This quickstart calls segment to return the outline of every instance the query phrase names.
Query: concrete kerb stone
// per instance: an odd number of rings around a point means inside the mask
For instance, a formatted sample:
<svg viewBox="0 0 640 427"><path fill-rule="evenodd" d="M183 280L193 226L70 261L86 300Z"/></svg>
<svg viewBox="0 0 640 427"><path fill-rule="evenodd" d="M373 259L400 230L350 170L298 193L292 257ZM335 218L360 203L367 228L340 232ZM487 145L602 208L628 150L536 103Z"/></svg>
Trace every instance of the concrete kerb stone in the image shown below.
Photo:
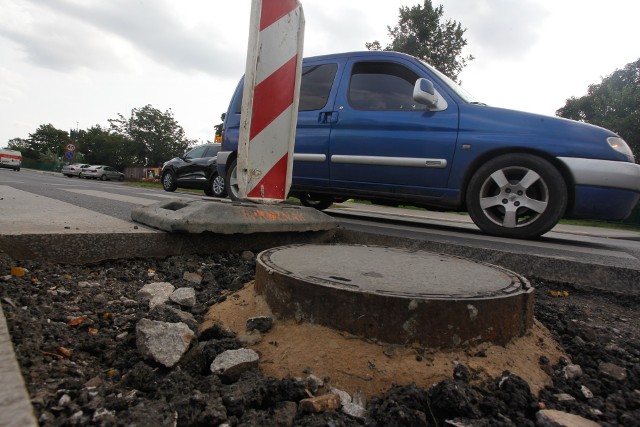
<svg viewBox="0 0 640 427"><path fill-rule="evenodd" d="M22 427L37 426L38 424L34 416L29 396L26 389L17 360L15 356L4 314L0 304L0 378L2 378L2 387L0 387L0 425L8 427Z"/></svg>
<svg viewBox="0 0 640 427"><path fill-rule="evenodd" d="M299 232L332 230L337 227L337 221L328 215L312 208L290 205L271 205L236 202L229 203L227 200L211 199L194 200L177 198L158 203L139 207L133 210L131 216L134 221L162 230L172 232L183 232L196 234L206 232L221 234L242 234L280 232Z"/></svg>
<svg viewBox="0 0 640 427"><path fill-rule="evenodd" d="M161 258L171 256L178 256L251 250L258 251L277 246L299 243L326 242L333 239L336 230L325 230L326 231L292 232L283 232L225 235L207 232L199 234L155 232L151 233L52 234L0 235L0 249L16 260L34 260L59 263L83 264L114 259L145 258ZM55 251L50 250L55 247Z"/></svg>

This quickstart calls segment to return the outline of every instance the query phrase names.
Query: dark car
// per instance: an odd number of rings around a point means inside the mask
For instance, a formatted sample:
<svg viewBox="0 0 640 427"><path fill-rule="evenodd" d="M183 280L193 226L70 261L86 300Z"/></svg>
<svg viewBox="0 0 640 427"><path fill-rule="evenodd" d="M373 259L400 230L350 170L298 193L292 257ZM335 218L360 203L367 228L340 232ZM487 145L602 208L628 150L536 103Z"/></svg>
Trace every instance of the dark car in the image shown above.
<svg viewBox="0 0 640 427"><path fill-rule="evenodd" d="M217 144L209 143L197 147L183 154L164 163L162 170L161 181L165 191L173 192L178 188L183 188L202 189L207 196L222 197L226 197L224 178L218 175L216 161L221 145Z"/></svg>

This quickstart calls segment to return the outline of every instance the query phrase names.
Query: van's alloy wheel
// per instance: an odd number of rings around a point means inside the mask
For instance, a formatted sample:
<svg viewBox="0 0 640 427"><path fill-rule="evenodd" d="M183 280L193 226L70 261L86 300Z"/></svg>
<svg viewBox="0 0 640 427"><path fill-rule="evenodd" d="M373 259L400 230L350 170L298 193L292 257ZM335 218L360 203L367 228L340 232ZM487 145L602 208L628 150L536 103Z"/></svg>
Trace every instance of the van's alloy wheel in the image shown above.
<svg viewBox="0 0 640 427"><path fill-rule="evenodd" d="M554 227L564 214L566 209L568 194L566 184L561 174L549 161L533 155L519 153L500 156L488 161L475 172L470 181L466 196L467 209L475 224L486 233L499 236L518 238L530 238L540 236Z"/></svg>

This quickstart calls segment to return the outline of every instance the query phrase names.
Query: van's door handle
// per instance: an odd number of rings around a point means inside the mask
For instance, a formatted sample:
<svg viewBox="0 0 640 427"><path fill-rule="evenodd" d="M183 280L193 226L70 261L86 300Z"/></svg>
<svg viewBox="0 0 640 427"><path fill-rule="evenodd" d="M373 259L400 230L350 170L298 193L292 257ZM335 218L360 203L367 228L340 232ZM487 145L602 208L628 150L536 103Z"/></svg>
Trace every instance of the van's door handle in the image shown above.
<svg viewBox="0 0 640 427"><path fill-rule="evenodd" d="M321 112L319 118L319 123L324 123L322 124L331 123L337 123L338 119L338 112L336 111L329 111L327 112Z"/></svg>

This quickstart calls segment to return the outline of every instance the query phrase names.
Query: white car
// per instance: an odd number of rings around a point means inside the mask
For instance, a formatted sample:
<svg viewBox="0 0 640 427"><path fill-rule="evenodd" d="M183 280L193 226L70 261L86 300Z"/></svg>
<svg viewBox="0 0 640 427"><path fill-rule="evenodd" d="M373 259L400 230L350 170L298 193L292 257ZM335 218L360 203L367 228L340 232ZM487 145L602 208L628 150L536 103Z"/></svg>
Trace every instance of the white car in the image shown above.
<svg viewBox="0 0 640 427"><path fill-rule="evenodd" d="M125 177L124 174L109 166L101 165L91 165L86 168L82 168L81 173L81 178L92 179L99 179L103 181L108 180L116 180L123 181Z"/></svg>
<svg viewBox="0 0 640 427"><path fill-rule="evenodd" d="M83 168L88 168L92 165L86 164L81 164L77 163L79 164L72 164L64 165L62 168L61 173L66 176L71 177L75 176L82 177L81 174Z"/></svg>

